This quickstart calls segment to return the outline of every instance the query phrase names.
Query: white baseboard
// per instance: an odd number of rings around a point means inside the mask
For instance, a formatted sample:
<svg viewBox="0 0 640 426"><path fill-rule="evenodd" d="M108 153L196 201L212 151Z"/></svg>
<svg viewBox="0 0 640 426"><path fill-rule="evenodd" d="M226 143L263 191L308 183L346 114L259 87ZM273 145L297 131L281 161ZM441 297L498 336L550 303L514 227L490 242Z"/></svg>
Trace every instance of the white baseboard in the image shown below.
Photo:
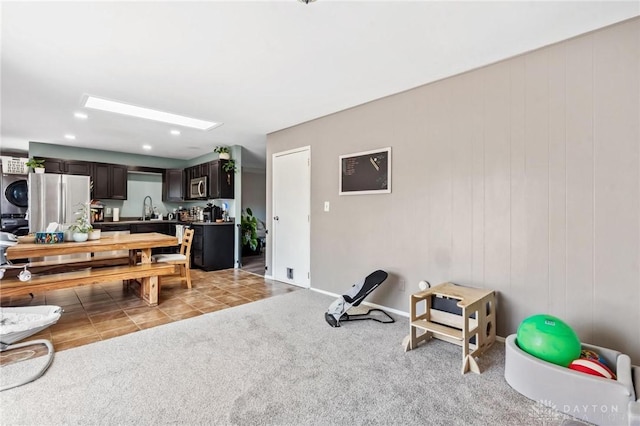
<svg viewBox="0 0 640 426"><path fill-rule="evenodd" d="M370 307L384 310L395 314L404 317L409 318L409 313L399 310L392 308L371 303L364 301L362 304ZM323 294L334 297L341 297L341 295L323 290L315 288L310 288L310 290ZM496 341L504 344L506 338L501 336L496 335Z"/></svg>
<svg viewBox="0 0 640 426"><path fill-rule="evenodd" d="M364 305L369 306L373 308L381 309L404 317L409 317L409 313L405 312L392 308L364 301L360 304ZM334 293L319 289L315 288L310 288L310 290L323 294L337 298L343 296Z"/></svg>

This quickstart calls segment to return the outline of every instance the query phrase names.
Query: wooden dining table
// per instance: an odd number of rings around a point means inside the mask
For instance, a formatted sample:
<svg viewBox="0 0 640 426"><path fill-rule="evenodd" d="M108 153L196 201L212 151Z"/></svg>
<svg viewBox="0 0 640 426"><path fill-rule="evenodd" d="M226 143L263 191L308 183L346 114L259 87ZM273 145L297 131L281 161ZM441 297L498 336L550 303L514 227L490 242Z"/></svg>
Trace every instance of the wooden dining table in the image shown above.
<svg viewBox="0 0 640 426"><path fill-rule="evenodd" d="M153 268L151 256L153 248L177 246L179 241L176 237L159 233L139 233L135 234L123 234L103 237L99 239L82 242L66 242L51 244L21 243L6 248L6 257L11 260L22 259L32 259L53 256L106 252L120 250L129 250L129 267L112 267L114 279L125 279L132 274L141 279L142 287L141 296L151 305L156 305L158 301L158 270ZM65 278L65 274L57 274L61 283ZM100 276L109 278L107 273L102 272ZM91 275L86 274L87 280L93 279ZM53 281L53 275L49 275L48 281ZM77 281L83 280L81 275ZM107 271L106 267L101 271ZM72 278L68 274L66 278Z"/></svg>

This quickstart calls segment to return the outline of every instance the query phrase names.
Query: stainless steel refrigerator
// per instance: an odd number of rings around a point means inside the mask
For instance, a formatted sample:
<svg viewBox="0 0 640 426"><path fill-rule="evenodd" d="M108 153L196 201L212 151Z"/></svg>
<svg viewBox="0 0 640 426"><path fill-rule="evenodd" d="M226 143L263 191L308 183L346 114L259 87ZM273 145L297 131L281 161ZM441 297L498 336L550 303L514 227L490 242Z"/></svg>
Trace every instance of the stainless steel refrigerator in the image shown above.
<svg viewBox="0 0 640 426"><path fill-rule="evenodd" d="M78 217L75 213L79 210L82 204L90 202L90 178L86 176L29 173L28 178L28 201L29 223L30 232L44 232L50 223L55 222L60 225L58 230L65 231L69 225L75 222Z"/></svg>
<svg viewBox="0 0 640 426"><path fill-rule="evenodd" d="M75 214L80 208L82 203L90 203L90 178L86 176L30 173L28 181L28 199L30 232L36 232L45 231L48 224L54 222L63 225L69 225L76 221L77 215Z"/></svg>

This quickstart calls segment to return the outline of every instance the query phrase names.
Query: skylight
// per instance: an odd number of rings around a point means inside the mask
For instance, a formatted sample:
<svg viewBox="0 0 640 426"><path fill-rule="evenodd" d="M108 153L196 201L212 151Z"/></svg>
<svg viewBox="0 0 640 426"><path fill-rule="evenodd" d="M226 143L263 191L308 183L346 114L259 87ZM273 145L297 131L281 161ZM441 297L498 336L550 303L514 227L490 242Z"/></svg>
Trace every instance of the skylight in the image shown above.
<svg viewBox="0 0 640 426"><path fill-rule="evenodd" d="M180 115L132 105L116 101L109 100L88 95L83 105L88 108L111 112L173 124L188 127L195 128L201 130L209 130L221 125L221 123L197 119Z"/></svg>

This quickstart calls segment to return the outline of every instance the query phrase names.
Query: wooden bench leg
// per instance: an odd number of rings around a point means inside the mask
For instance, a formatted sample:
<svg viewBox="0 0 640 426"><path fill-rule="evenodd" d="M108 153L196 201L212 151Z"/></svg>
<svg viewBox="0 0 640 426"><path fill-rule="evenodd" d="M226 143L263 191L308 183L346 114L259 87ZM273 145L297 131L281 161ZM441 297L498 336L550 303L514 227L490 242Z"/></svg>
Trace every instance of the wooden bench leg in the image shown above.
<svg viewBox="0 0 640 426"><path fill-rule="evenodd" d="M151 277L146 277L142 279L141 290L141 295L143 299L151 306L156 306L158 303L158 293L159 283L158 276Z"/></svg>

